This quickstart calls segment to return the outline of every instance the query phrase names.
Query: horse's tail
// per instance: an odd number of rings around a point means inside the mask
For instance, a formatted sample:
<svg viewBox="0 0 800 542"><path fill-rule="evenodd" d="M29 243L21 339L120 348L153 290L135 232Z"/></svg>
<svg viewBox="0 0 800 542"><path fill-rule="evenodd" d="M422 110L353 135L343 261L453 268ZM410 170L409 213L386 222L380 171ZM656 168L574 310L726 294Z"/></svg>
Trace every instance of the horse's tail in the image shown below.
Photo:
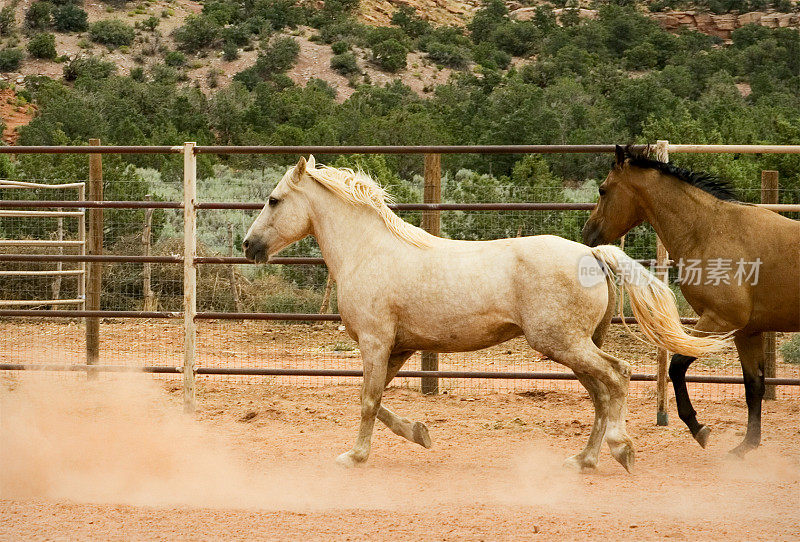
<svg viewBox="0 0 800 542"><path fill-rule="evenodd" d="M674 294L670 288L645 268L627 255L618 246L602 245L591 249L594 257L604 265L615 275L621 278L624 289L629 295L632 312L643 334L654 343L673 352L692 357L699 357L706 353L720 349L724 344L720 339L712 337L697 337L687 334L681 324ZM624 318L620 302L620 316Z"/></svg>

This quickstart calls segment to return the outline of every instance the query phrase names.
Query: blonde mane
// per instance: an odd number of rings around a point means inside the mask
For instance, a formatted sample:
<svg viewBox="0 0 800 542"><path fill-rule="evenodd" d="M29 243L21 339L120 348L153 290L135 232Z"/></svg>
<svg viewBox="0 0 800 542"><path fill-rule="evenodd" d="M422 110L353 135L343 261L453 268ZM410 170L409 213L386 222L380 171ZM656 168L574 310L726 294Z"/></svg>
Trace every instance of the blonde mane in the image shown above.
<svg viewBox="0 0 800 542"><path fill-rule="evenodd" d="M398 238L420 248L426 248L431 246L433 236L421 229L403 220L386 205L393 202L392 196L374 180L362 171L354 171L348 168L335 168L327 166L316 166L314 157L310 155L306 168L306 173L342 200L351 204L368 206L376 211L390 231Z"/></svg>

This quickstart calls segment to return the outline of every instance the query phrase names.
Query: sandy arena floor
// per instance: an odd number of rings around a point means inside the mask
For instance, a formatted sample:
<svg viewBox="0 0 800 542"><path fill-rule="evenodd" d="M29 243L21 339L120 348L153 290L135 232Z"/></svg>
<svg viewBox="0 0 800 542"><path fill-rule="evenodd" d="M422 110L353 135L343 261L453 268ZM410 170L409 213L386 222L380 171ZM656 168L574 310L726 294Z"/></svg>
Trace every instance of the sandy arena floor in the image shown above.
<svg viewBox="0 0 800 542"><path fill-rule="evenodd" d="M726 451L740 441L746 415L743 400L695 401L700 418L715 429L708 450L699 449L679 422L672 404L670 427L655 427L652 400L634 397L630 402L629 431L637 446L636 474L629 475L604 450L597 471L579 474L560 468L561 459L583 447L592 419L586 394L562 391L426 397L408 389L390 388L384 400L397 412L428 425L435 445L430 451L405 441L381 426L376 429L372 455L366 466L349 471L333 465L333 458L352 444L358 422L357 386L303 388L201 380L198 392L201 408L195 419L180 414L180 391L174 382L153 382L148 376L110 376L88 383L80 379L43 379L19 374L0 377L0 540L198 540L202 539L405 540L543 540L588 539L787 540L800 538L797 515L800 498L800 403L793 399L765 403L763 446L742 461L728 459Z"/></svg>

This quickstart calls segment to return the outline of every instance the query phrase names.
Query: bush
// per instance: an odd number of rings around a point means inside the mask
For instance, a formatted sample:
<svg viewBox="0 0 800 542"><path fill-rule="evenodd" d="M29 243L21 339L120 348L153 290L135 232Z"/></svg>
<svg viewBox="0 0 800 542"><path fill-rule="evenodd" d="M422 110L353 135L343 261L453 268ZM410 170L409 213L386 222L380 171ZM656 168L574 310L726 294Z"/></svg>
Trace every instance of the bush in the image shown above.
<svg viewBox="0 0 800 542"><path fill-rule="evenodd" d="M0 9L0 36L10 35L15 30L16 20L13 6L7 6Z"/></svg>
<svg viewBox="0 0 800 542"><path fill-rule="evenodd" d="M95 22L89 26L89 36L92 41L109 46L116 46L131 45L135 36L135 32L133 28L119 20L114 19Z"/></svg>
<svg viewBox="0 0 800 542"><path fill-rule="evenodd" d="M492 42L483 42L473 48L473 59L480 65L490 69L505 69L511 64L511 56L507 53L496 48Z"/></svg>
<svg viewBox="0 0 800 542"><path fill-rule="evenodd" d="M141 28L152 32L156 29L160 22L159 17L151 16L146 19L140 22L139 25Z"/></svg>
<svg viewBox="0 0 800 542"><path fill-rule="evenodd" d="M48 59L55 59L57 54L55 44L55 37L53 34L45 33L40 33L33 36L30 40L27 47L29 53L35 58Z"/></svg>
<svg viewBox="0 0 800 542"><path fill-rule="evenodd" d="M396 12L392 16L391 23L399 27L410 37L417 38L430 32L432 28L429 22L417 16L416 11L412 6L400 6Z"/></svg>
<svg viewBox="0 0 800 542"><path fill-rule="evenodd" d="M350 45L345 41L336 41L331 46L332 52L336 55L341 55L345 53L350 50Z"/></svg>
<svg viewBox="0 0 800 542"><path fill-rule="evenodd" d="M164 57L164 61L166 65L174 67L183 66L186 62L186 58L184 54L178 51L169 51Z"/></svg>
<svg viewBox="0 0 800 542"><path fill-rule="evenodd" d="M0 51L0 72L9 72L17 70L24 56L24 52L18 48L7 48Z"/></svg>
<svg viewBox="0 0 800 542"><path fill-rule="evenodd" d="M116 71L116 66L114 63L105 61L93 56L87 57L76 57L63 67L63 76L66 81L74 81L80 78L85 78L93 80L98 80L107 78Z"/></svg>
<svg viewBox="0 0 800 542"><path fill-rule="evenodd" d="M237 45L229 42L225 42L222 47L223 55L223 59L226 61L231 61L235 60L239 58L239 53Z"/></svg>
<svg viewBox="0 0 800 542"><path fill-rule="evenodd" d="M800 334L795 334L790 340L781 345L780 350L785 363L796 364L800 364Z"/></svg>
<svg viewBox="0 0 800 542"><path fill-rule="evenodd" d="M335 55L331 58L330 67L345 76L359 72L359 68L357 64L356 58L353 53L349 52Z"/></svg>
<svg viewBox="0 0 800 542"><path fill-rule="evenodd" d="M72 4L66 4L56 8L53 13L53 22L55 29L61 32L83 31L87 29L88 25L87 19L89 15L82 9Z"/></svg>
<svg viewBox="0 0 800 542"><path fill-rule="evenodd" d="M257 70L262 76L267 77L274 74L282 73L290 69L294 64L299 56L300 46L294 38L286 36L282 36L272 40L259 56L256 63Z"/></svg>
<svg viewBox="0 0 800 542"><path fill-rule="evenodd" d="M50 27L52 23L52 16L53 6L51 3L43 1L37 1L32 3L25 15L25 22L27 27L31 29L38 29L43 30Z"/></svg>
<svg viewBox="0 0 800 542"><path fill-rule="evenodd" d="M220 28L216 20L210 17L202 15L191 15L186 18L184 25L174 31L173 35L180 48L188 52L193 53L205 48L212 46L219 36Z"/></svg>
<svg viewBox="0 0 800 542"><path fill-rule="evenodd" d="M407 63L407 50L405 46L397 40L392 38L378 43L372 47L373 60L381 69L391 72L396 72L406 67Z"/></svg>
<svg viewBox="0 0 800 542"><path fill-rule="evenodd" d="M453 44L431 43L427 49L429 58L438 64L455 69L463 69L468 65L469 59L467 51Z"/></svg>

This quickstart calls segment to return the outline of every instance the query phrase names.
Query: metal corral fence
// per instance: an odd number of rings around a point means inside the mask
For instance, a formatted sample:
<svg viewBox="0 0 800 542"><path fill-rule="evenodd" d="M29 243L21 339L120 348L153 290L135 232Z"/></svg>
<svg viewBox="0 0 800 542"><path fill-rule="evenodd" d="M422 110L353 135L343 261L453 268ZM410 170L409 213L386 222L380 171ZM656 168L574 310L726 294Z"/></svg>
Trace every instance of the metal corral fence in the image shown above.
<svg viewBox="0 0 800 542"><path fill-rule="evenodd" d="M0 359L0 370L37 370L103 372L139 371L183 375L184 402L187 410L195 409L195 378L196 374L283 377L359 377L360 368L272 367L198 366L197 324L202 321L269 321L338 322L338 313L326 314L332 286L328 279L321 312L242 312L233 266L251 262L233 255L233 228L229 233L230 255L198 255L197 210L259 211L265 198L247 202L199 202L197 194L197 156L204 154L232 155L237 154L425 154L424 202L390 205L397 212L421 211L421 226L433 234L441 233L441 211L474 212L589 211L595 207L592 202L527 202L441 203L441 159L442 154L614 153L615 145L375 146L199 146L192 142L179 146L102 146L94 139L89 146L54 146L0 147L0 154L89 154L88 200L81 185L77 200L0 200L0 216L38 216L32 209L58 209L59 216L79 215L77 242L64 241L63 236L46 246L79 246L79 254L40 254L30 253L0 254L0 262L36 264L51 262L59 266L53 272L27 271L31 275L48 276L72 275L78 278L76 303L80 301L80 310L0 308L0 318L14 318L23 323L26 318L85 319L85 356L82 363L69 362L75 355L54 356L59 363L41 362L41 356L26 364L7 357ZM183 156L182 201L110 201L103 198L102 154L174 154ZM153 340L166 342L165 356L173 360L181 350L183 359L181 364L100 364L100 319L123 319L182 323L182 327L151 329ZM499 364L507 370L452 371L441 368L437 354L421 353L418 369L400 371L398 379L421 378L422 392L436 393L441 379L574 380L572 373L547 371L517 371L514 364ZM103 264L113 265L123 263L142 264L144 310L101 310ZM103 250L104 210L145 210L142 239L143 255L105 254ZM229 271L234 310L198 311L198 265L222 266ZM149 250L153 211L157 209L182 212L182 245L169 254L152 255ZM666 160L670 153L773 153L800 154L800 146L740 145L675 145L661 140L653 147L659 159ZM183 276L176 288L182 292L183 303L174 310L159 310L149 282L154 265L182 265ZM659 415L666 416L667 352L659 349L652 374L635 373L631 379L635 382L657 381L656 396ZM762 206L777 212L800 212L800 204L778 204L777 175L772 172L762 173ZM776 377L774 333L768 351L767 382L773 390L775 385L800 386L800 378L792 372ZM713 374L688 375L687 382L710 384L741 384L740 376ZM324 266L322 257L272 257L271 264L286 266ZM655 265L660 277L667 280L670 258L658 240L656 257L640 262ZM271 330L244 338L246 342L268 341ZM89 210L88 234L84 236L84 210ZM5 240L6 246L24 246L24 240ZM25 271L0 271L0 276L23 275ZM303 357L284 351L292 364ZM358 367L357 355L350 354L347 363ZM139 331L127 329L128 333L147 335L147 330L141 325ZM36 303L43 307L58 304L52 299ZM0 306L35 304L31 302L9 303L0 302ZM0 181L0 189L19 183ZM64 270L63 264L78 265L78 269ZM697 320L684 317L684 323L693 323ZM227 354L223 348L215 359ZM74 185L49 185L66 188ZM127 341L125 334L116 339Z"/></svg>

